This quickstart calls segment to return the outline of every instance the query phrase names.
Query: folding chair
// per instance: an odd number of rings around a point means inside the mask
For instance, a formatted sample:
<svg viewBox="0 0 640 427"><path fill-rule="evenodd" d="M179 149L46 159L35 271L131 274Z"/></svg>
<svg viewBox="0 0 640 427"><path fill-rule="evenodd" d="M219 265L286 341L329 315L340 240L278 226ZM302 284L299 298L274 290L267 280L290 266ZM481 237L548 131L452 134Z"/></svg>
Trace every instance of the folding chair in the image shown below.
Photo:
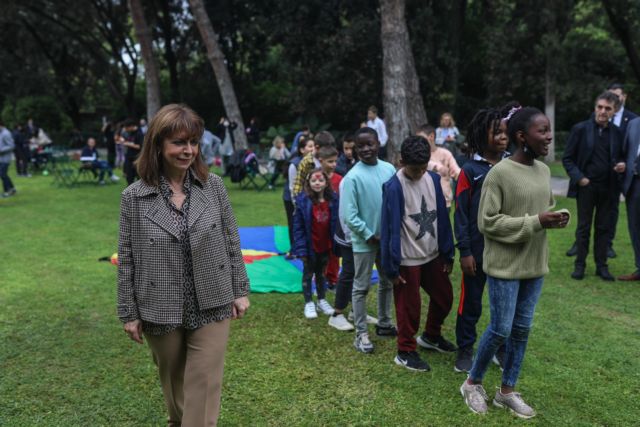
<svg viewBox="0 0 640 427"><path fill-rule="evenodd" d="M264 166L259 164L255 154L253 156L249 155L245 160L246 168L246 175L240 182L240 189L246 189L252 187L259 192L268 187L272 175L268 172Z"/></svg>

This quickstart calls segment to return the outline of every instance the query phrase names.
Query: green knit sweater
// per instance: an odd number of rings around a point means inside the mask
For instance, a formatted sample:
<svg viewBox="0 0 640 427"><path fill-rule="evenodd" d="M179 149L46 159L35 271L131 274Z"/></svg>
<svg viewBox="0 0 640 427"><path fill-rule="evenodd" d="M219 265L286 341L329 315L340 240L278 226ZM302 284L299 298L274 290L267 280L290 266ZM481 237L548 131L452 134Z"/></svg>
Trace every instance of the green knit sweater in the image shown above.
<svg viewBox="0 0 640 427"><path fill-rule="evenodd" d="M539 221L538 214L547 211L555 205L550 185L550 170L544 163L537 161L531 166L521 164L506 158L490 170L483 183L478 215L478 228L484 236L483 269L490 276L502 279L524 279L540 277L548 273L548 247L545 230Z"/></svg>

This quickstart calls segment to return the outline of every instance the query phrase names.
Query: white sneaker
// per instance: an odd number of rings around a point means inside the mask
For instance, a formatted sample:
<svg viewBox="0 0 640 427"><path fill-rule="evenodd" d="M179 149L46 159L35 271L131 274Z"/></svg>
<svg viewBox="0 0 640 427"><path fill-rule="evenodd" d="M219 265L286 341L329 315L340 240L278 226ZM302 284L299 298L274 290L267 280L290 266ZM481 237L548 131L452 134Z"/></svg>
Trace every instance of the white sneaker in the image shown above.
<svg viewBox="0 0 640 427"><path fill-rule="evenodd" d="M378 323L378 319L372 316L368 315L367 314L366 323L368 324L377 325ZM348 315L348 320L352 322L353 322L354 318L354 314L353 311L350 311Z"/></svg>
<svg viewBox="0 0 640 427"><path fill-rule="evenodd" d="M343 331L350 331L354 329L354 326L347 320L343 314L339 314L337 315L333 315L329 317L328 324L338 330Z"/></svg>
<svg viewBox="0 0 640 427"><path fill-rule="evenodd" d="M320 299L318 302L318 308L326 315L330 316L334 313L334 309L333 308L326 300L327 299Z"/></svg>
<svg viewBox="0 0 640 427"><path fill-rule="evenodd" d="M116 182L120 180L120 177L116 176L118 175L112 174L114 175L111 175L110 179L112 180L110 181Z"/></svg>
<svg viewBox="0 0 640 427"><path fill-rule="evenodd" d="M304 313L304 314L307 319L314 319L318 317L315 304L313 302L309 302L305 304Z"/></svg>

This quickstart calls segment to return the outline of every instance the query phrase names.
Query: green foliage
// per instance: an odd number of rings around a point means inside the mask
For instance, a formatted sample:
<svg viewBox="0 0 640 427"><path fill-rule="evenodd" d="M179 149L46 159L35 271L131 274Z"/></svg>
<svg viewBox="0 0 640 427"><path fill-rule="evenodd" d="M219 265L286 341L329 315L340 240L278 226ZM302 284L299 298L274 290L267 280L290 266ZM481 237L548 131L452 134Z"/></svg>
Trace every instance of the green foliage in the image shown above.
<svg viewBox="0 0 640 427"><path fill-rule="evenodd" d="M2 109L2 119L6 122L8 126L14 126L18 124L25 124L29 118L33 118L36 125L42 128L47 132L63 132L71 130L73 125L68 115L66 115L57 102L52 97L46 96L29 96L21 98L14 102L6 101Z"/></svg>

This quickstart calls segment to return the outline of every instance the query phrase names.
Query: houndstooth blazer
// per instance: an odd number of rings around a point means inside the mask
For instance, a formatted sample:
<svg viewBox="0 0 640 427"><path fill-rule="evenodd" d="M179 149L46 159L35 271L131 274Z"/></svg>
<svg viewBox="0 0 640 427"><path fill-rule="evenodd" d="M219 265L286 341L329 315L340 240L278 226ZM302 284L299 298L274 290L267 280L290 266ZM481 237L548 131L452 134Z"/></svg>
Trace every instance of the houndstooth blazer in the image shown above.
<svg viewBox="0 0 640 427"><path fill-rule="evenodd" d="M123 190L121 202L118 252L118 275L117 310L118 316L123 322L138 319L158 324L178 324L182 323L183 297L183 277L182 254L178 239L179 233L171 217L170 211L158 188L140 180ZM193 270L197 302L201 310L228 305L235 299L249 294L249 282L243 260L236 221L222 179L210 173L208 179L204 184L194 176L191 194L188 221L190 241L193 258Z"/></svg>

